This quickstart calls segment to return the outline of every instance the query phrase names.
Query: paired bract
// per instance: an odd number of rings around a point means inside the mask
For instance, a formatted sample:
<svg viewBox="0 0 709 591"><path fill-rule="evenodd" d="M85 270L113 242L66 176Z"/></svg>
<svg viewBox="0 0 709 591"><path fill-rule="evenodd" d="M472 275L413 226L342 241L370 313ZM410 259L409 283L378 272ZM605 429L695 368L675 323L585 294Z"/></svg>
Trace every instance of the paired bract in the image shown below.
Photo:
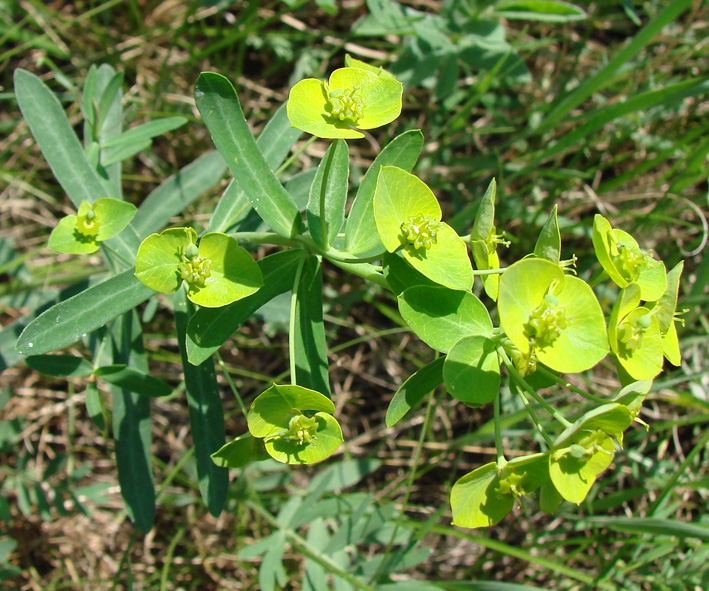
<svg viewBox="0 0 709 591"><path fill-rule="evenodd" d="M263 285L263 279L258 265L246 250L238 245L235 239L220 233L209 233L202 237L197 247L197 233L192 228L173 228L147 237L141 244L136 257L135 275L143 284L157 292L167 294L175 293L184 280L187 285L187 296L192 302L205 307L220 307L253 294Z"/></svg>
<svg viewBox="0 0 709 591"><path fill-rule="evenodd" d="M82 201L76 215L69 215L61 219L50 235L48 243L48 247L58 252L69 254L89 254L97 251L100 243L117 235L130 223L138 210L135 206L127 202L111 198L100 198L94 202Z"/></svg>
<svg viewBox="0 0 709 591"><path fill-rule="evenodd" d="M403 86L395 77L382 69L369 66L363 62L349 58L348 62L354 66L337 69L330 76L328 82L310 78L300 81L291 89L287 105L287 113L292 126L321 138L337 139L353 139L365 137L358 129L368 130L388 124L400 115L402 104Z"/></svg>

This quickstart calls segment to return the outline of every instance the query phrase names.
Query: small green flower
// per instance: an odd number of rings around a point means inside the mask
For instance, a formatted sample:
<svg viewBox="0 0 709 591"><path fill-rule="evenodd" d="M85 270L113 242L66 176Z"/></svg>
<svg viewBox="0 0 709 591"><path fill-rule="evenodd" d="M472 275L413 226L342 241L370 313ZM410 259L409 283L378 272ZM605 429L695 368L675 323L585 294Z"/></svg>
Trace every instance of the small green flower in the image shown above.
<svg viewBox="0 0 709 591"><path fill-rule="evenodd" d="M632 423L634 415L626 406L616 403L610 403L598 407L588 412L561 433L553 444L549 457L549 475L554 486L563 499L578 504L584 500L597 476L609 466L615 454L615 448L611 436L622 437L622 433Z"/></svg>
<svg viewBox="0 0 709 591"><path fill-rule="evenodd" d="M508 267L500 280L498 307L501 326L514 347L511 355L521 373L533 373L537 360L555 371L574 373L590 369L608 353L608 342L602 310L590 286L577 277L565 275L560 265L544 259L526 258Z"/></svg>
<svg viewBox="0 0 709 591"><path fill-rule="evenodd" d="M539 453L519 457L499 465L493 462L484 465L465 475L455 482L451 490L450 500L454 525L470 528L491 526L498 522L512 510L515 502L521 503L524 496L530 496L545 483L549 481L548 466L548 454Z"/></svg>
<svg viewBox="0 0 709 591"><path fill-rule="evenodd" d="M394 166L382 166L379 173L373 203L375 223L381 241L388 252L401 251L403 258L416 270L438 284L457 290L470 291L473 281L472 267L465 244L453 229L442 221L442 211L435 196L429 187L414 175Z"/></svg>
<svg viewBox="0 0 709 591"><path fill-rule="evenodd" d="M201 240L198 247L196 232L190 228L167 229L159 234L152 234L144 240L138 250L135 275L143 284L160 293L168 294L175 293L184 280L188 286L187 297L193 302L204 307L221 307L257 292L263 284L261 272L257 264L246 250L239 246L233 238L221 233L208 233Z"/></svg>
<svg viewBox="0 0 709 591"><path fill-rule="evenodd" d="M101 198L94 202L82 201L76 215L70 215L62 218L51 234L48 243L49 248L58 252L69 254L85 254L97 252L100 242L107 240L118 234L131 222L137 210L135 206L127 202L109 198Z"/></svg>
<svg viewBox="0 0 709 591"><path fill-rule="evenodd" d="M619 363L634 380L650 380L662 371L663 347L663 340L657 315L660 309L656 307L654 311L641 305L640 287L635 283L631 283L621 291L611 313L609 324L609 339L611 348Z"/></svg>
<svg viewBox="0 0 709 591"><path fill-rule="evenodd" d="M252 437L262 439L267 453L277 461L289 464L311 464L324 460L335 452L343 441L342 433L338 422L332 415L336 409L331 400L319 392L295 385L280 385L274 384L255 399L247 415L248 428Z"/></svg>
<svg viewBox="0 0 709 591"><path fill-rule="evenodd" d="M292 126L321 138L337 139L361 138L365 135L356 129L373 129L389 123L398 117L401 111L403 87L393 76L384 70L361 66L362 62L351 60L354 66L337 69L331 75L327 83L314 79L306 79L299 82L291 89L287 105L287 113Z"/></svg>
<svg viewBox="0 0 709 591"><path fill-rule="evenodd" d="M622 230L612 228L609 222L602 216L597 214L594 219L593 232L592 236L595 253L604 270L619 287L624 288L631 283L637 283L640 289L640 296L643 301L649 302L658 300L666 290L666 276L664 264L641 250L633 237Z"/></svg>

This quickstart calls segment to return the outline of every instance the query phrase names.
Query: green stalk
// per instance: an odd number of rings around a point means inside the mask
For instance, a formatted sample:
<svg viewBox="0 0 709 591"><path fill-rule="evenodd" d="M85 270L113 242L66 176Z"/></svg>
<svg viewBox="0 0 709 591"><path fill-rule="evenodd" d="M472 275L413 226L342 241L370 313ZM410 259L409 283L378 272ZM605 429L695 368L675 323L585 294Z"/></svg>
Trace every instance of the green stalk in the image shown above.
<svg viewBox="0 0 709 591"><path fill-rule="evenodd" d="M498 346L497 351L507 368L510 374L520 387L555 419L562 424L565 428L571 426L571 423L552 406L545 401L526 381L517 370L505 352L503 347Z"/></svg>
<svg viewBox="0 0 709 591"><path fill-rule="evenodd" d="M304 256L300 261L296 273L292 290L289 323L289 356L290 380L292 385L296 385L296 365L295 342L294 336L296 333L296 311L298 292L298 286L301 278L305 260Z"/></svg>

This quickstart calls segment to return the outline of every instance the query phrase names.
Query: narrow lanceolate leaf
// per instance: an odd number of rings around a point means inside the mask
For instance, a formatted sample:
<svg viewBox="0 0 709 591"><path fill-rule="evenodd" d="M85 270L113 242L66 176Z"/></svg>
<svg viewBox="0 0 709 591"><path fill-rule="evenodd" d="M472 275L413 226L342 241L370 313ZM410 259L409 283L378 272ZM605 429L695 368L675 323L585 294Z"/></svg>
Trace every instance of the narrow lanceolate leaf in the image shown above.
<svg viewBox="0 0 709 591"><path fill-rule="evenodd" d="M25 361L28 366L38 372L54 376L63 377L83 377L93 374L93 367L91 363L84 358L73 355L34 355L26 358Z"/></svg>
<svg viewBox="0 0 709 591"><path fill-rule="evenodd" d="M181 355L190 416L190 423L194 446L200 490L205 504L212 515L217 516L221 513L226 499L229 479L227 469L216 465L210 456L225 444L225 432L224 415L213 360L208 359L198 366L188 363L185 338L189 319L195 308L187 298L183 288L175 293L175 315L179 346Z"/></svg>
<svg viewBox="0 0 709 591"><path fill-rule="evenodd" d="M289 338L294 339L295 370L297 375L291 377L292 383L311 389L331 397L328 373L327 350L323 320L322 297L322 275L320 261L316 256L309 256L304 262L297 285L294 289L294 324Z"/></svg>
<svg viewBox="0 0 709 591"><path fill-rule="evenodd" d="M639 534L648 534L654 537L661 536L673 536L681 539L692 538L709 541L709 524L701 522L682 522L677 520L656 518L626 517L616 517L612 518L602 517L591 517L586 520L592 523L603 526L615 531Z"/></svg>
<svg viewBox="0 0 709 591"><path fill-rule="evenodd" d="M274 170L281 164L290 151L293 145L302 134L300 130L291 127L287 115L285 102L276 112L266 125L256 141L257 145L269 167ZM210 220L208 230L212 232L225 232L231 228L233 224L245 215L247 210L251 210L251 205L245 194L233 180L220 199Z"/></svg>
<svg viewBox="0 0 709 591"><path fill-rule="evenodd" d="M336 237L344 222L345 205L347 197L349 170L348 146L345 140L337 139L330 145L317 170L316 175L311 186L307 208L307 217L310 234L316 242L324 248L328 247Z"/></svg>
<svg viewBox="0 0 709 591"><path fill-rule="evenodd" d="M408 378L396 392L389 405L386 412L386 426L391 427L399 421L426 395L443 382L443 367L446 357L441 357L431 362L417 371Z"/></svg>
<svg viewBox="0 0 709 591"><path fill-rule="evenodd" d="M375 226L373 207L373 200L379 172L382 166L396 166L408 172L412 170L420 154L423 144L423 133L419 130L410 130L398 136L384 148L376 158L363 177L353 203L347 222L345 236L345 247L348 252L360 256L368 255L374 252L383 252L384 248L376 232L371 231Z"/></svg>
<svg viewBox="0 0 709 591"><path fill-rule="evenodd" d="M104 380L125 390L145 396L154 397L166 396L172 393L172 388L163 381L148 374L138 371L123 364L111 364L113 365L104 366L97 368L94 372L95 376L100 377Z"/></svg>
<svg viewBox="0 0 709 591"><path fill-rule="evenodd" d="M204 154L168 178L149 194L139 208L133 221L133 225L142 240L152 233L158 232L168 225L170 219L181 212L201 195L219 182L227 167L221 155L215 151L211 151Z"/></svg>
<svg viewBox="0 0 709 591"><path fill-rule="evenodd" d="M153 484L150 449L151 441L150 418L150 399L123 389L117 386L110 385L113 401L113 429L119 485L128 512L137 528L146 533L152 528L155 509L155 492ZM113 345L112 363L129 365L139 371L147 373L148 369L147 360L144 352L137 313L133 311L122 316L114 325L110 335Z"/></svg>
<svg viewBox="0 0 709 591"><path fill-rule="evenodd" d="M224 158L236 180L249 198L253 207L261 217L276 233L289 237L300 230L300 214L292 199L272 171L258 147L245 119L235 89L226 78L216 73L207 72L200 75L195 86L195 96L196 104L209 130L215 145Z"/></svg>
<svg viewBox="0 0 709 591"><path fill-rule="evenodd" d="M290 339L294 339L293 348L295 356L295 376L291 376L292 383L330 396L330 381L328 377L327 350L322 312L322 271L318 257L310 256L304 261L295 289L292 313L295 325L291 327Z"/></svg>
<svg viewBox="0 0 709 591"><path fill-rule="evenodd" d="M550 23L561 23L582 20L588 17L582 8L572 4L557 0L503 0L496 3L494 14L508 19L529 20L540 21Z"/></svg>
<svg viewBox="0 0 709 591"><path fill-rule="evenodd" d="M87 160L81 145L69 122L63 109L53 92L36 75L18 68L14 73L15 93L19 106L44 156L58 181L76 207L84 200L91 202L106 195L106 190L98 176Z"/></svg>
<svg viewBox="0 0 709 591"><path fill-rule="evenodd" d="M199 365L213 354L251 314L276 296L286 292L292 288L302 251L290 250L272 254L257 262L262 274L264 285L259 291L241 300L220 308L199 308L190 319L187 331L186 345L188 358L191 364Z"/></svg>
<svg viewBox="0 0 709 591"><path fill-rule="evenodd" d="M57 304L40 315L27 326L18 339L16 349L24 355L42 354L68 346L120 315L148 299L154 292L139 282L130 269Z"/></svg>

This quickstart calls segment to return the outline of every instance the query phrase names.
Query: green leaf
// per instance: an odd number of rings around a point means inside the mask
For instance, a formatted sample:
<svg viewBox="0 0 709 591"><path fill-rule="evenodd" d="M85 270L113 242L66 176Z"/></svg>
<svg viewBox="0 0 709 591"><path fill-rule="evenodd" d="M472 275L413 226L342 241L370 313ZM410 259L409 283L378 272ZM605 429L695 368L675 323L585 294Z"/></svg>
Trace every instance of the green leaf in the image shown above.
<svg viewBox="0 0 709 591"><path fill-rule="evenodd" d="M196 244L197 238L196 232L190 228L173 228L164 231L159 234L152 234L143 240L136 256L135 276L143 284L153 290L165 294L172 294L179 288L182 282L178 266L182 261L182 255L189 244Z"/></svg>
<svg viewBox="0 0 709 591"><path fill-rule="evenodd" d="M285 102L276 112L266 125L256 141L257 146L262 153L267 164L272 170L276 170L283 161L302 132L291 127L286 112ZM216 208L209 222L208 230L212 232L226 232L251 209L251 203L236 182L232 180L217 204Z"/></svg>
<svg viewBox="0 0 709 591"><path fill-rule="evenodd" d="M187 332L187 350L189 362L198 365L210 356L257 310L275 297L292 289L295 277L303 251L298 249L274 253L258 261L258 265L262 273L264 286L258 291L247 297L220 308L200 308L190 319Z"/></svg>
<svg viewBox="0 0 709 591"><path fill-rule="evenodd" d="M116 72L111 69L112 75L105 85L97 102L98 107L97 111L98 117L97 126L102 130L106 125L109 113L115 102L117 97L122 96L122 87L124 75L123 71ZM101 69L99 69L99 76L101 73Z"/></svg>
<svg viewBox="0 0 709 591"><path fill-rule="evenodd" d="M346 67L333 71L327 84L315 79L300 80L290 91L288 102L288 116L292 126L322 138L357 139L365 136L355 129L373 129L389 123L398 117L401 111L403 87L392 75L378 75L368 70L358 68Z"/></svg>
<svg viewBox="0 0 709 591"><path fill-rule="evenodd" d="M322 272L319 257L312 255L302 260L302 269L298 278L293 302L295 323L289 336L293 341L294 362L296 375L291 377L291 381L301 386L315 390L331 397L328 372L327 349L323 319L322 290Z"/></svg>
<svg viewBox="0 0 709 591"><path fill-rule="evenodd" d="M347 220L345 235L345 249L352 254L358 256L369 256L377 252L382 252L384 248L377 234L371 231L375 224L373 201L379 173L383 166L395 166L408 172L412 170L421 152L423 144L423 133L419 130L409 130L393 139L377 156L372 164L368 169L361 181Z"/></svg>
<svg viewBox="0 0 709 591"><path fill-rule="evenodd" d="M133 369L122 364L112 364L114 365L103 366L98 368L94 371L94 375L110 383L123 389L143 396L154 397L167 396L172 393L172 388L163 381L148 374Z"/></svg>
<svg viewBox="0 0 709 591"><path fill-rule="evenodd" d="M113 404L112 423L119 483L126 508L136 527L146 534L153 526L155 507L155 498L151 462L150 398L111 385ZM116 321L110 334L113 344L113 363L127 365L145 373L148 369L137 315L135 311L123 315Z"/></svg>
<svg viewBox="0 0 709 591"><path fill-rule="evenodd" d="M335 406L329 398L318 392L299 386L273 384L256 398L249 409L247 417L249 431L253 437L264 438L277 435L279 431L288 428L289 422L293 416L293 410L322 412L331 414L335 412Z"/></svg>
<svg viewBox="0 0 709 591"><path fill-rule="evenodd" d="M573 373L587 370L604 358L608 351L608 340L603 313L590 286L577 277L566 276L558 265L542 259L528 258L520 261L507 268L501 278L498 305L501 326L516 348L524 355L533 354L543 363L555 371Z"/></svg>
<svg viewBox="0 0 709 591"><path fill-rule="evenodd" d="M212 461L218 466L226 468L240 468L254 461L260 461L268 458L262 439L254 438L250 433L246 433L225 444L211 455Z"/></svg>
<svg viewBox="0 0 709 591"><path fill-rule="evenodd" d="M588 15L583 9L573 4L557 0L498 0L495 6L494 15L513 20L531 20L552 23L574 22L586 19Z"/></svg>
<svg viewBox="0 0 709 591"><path fill-rule="evenodd" d="M224 77L215 73L205 72L200 75L195 86L195 102L209 130L215 145L224 158L236 181L247 195L254 209L273 230L283 236L289 237L299 232L301 224L300 215L292 199L275 176L258 147L244 117L236 92L230 82Z"/></svg>
<svg viewBox="0 0 709 591"><path fill-rule="evenodd" d="M387 409L385 421L387 427L391 427L401 420L422 398L443 382L443 367L445 358L441 357L429 363L408 377L396 392Z"/></svg>
<svg viewBox="0 0 709 591"><path fill-rule="evenodd" d="M82 201L92 202L107 192L98 176L87 160L82 147L71 126L62 107L54 94L38 77L25 70L17 68L14 73L15 93L20 109L55 177L74 204L78 208Z"/></svg>
<svg viewBox="0 0 709 591"><path fill-rule="evenodd" d="M306 212L310 234L317 244L326 249L337 236L344 222L347 195L349 171L349 156L347 144L344 140L335 140L329 147L320 164L310 189L309 198Z"/></svg>
<svg viewBox="0 0 709 591"><path fill-rule="evenodd" d="M434 349L447 354L455 343L465 336L478 335L489 336L492 332L492 323L488 311L476 296L469 292L452 290L438 286L418 286L408 288L398 297L399 311L406 322L423 341Z"/></svg>
<svg viewBox="0 0 709 591"><path fill-rule="evenodd" d="M133 221L133 225L140 238L143 239L152 233L160 231L169 223L170 219L180 213L201 195L219 183L227 167L221 155L216 151L209 151L166 179L143 200ZM213 220L218 215L219 207L212 218Z"/></svg>
<svg viewBox="0 0 709 591"><path fill-rule="evenodd" d="M463 337L449 350L443 369L443 376L447 391L456 399L466 404L477 406L492 402L499 393L500 385L500 373L499 362L494 342L485 336L478 335Z"/></svg>
<svg viewBox="0 0 709 591"><path fill-rule="evenodd" d="M23 355L42 354L68 346L115 318L140 304L155 293L143 285L136 279L131 269L110 278L52 307L33 320L24 330L17 341L16 348Z"/></svg>
<svg viewBox="0 0 709 591"><path fill-rule="evenodd" d="M558 449L570 446L585 431L600 430L607 434L616 436L626 430L633 421L634 415L625 405L614 402L599 406L586 413L560 434L554 442L553 448Z"/></svg>
<svg viewBox="0 0 709 591"><path fill-rule="evenodd" d="M93 422L102 432L106 430L106 425L104 417L104 409L100 393L96 381L91 381L87 383L85 394L86 409L89 416Z"/></svg>
<svg viewBox="0 0 709 591"><path fill-rule="evenodd" d="M211 275L205 279L203 286L190 284L187 297L193 302L201 306L210 307L220 307L246 297L258 291L263 284L263 280L260 269L249 253L244 248L239 246L234 238L220 233L208 233L200 240L198 253L199 257L211 262Z"/></svg>
<svg viewBox="0 0 709 591"><path fill-rule="evenodd" d="M558 224L557 211L559 207L555 204L550 215L542 229L539 236L534 249L534 253L537 257L548 260L558 265L561 258L561 238Z"/></svg>
<svg viewBox="0 0 709 591"><path fill-rule="evenodd" d="M189 318L193 313L193 306L188 302L185 291L180 289L175 296L175 313L178 341L182 363L190 417L190 425L194 446L199 484L202 497L210 513L217 518L221 512L227 497L229 479L228 471L214 463L211 456L223 447L225 439L225 429L224 414L213 360L209 359L197 366L190 364L187 358L185 339Z"/></svg>
<svg viewBox="0 0 709 591"><path fill-rule="evenodd" d="M101 144L101 149L117 146L136 143L151 139L158 136L180 127L186 123L187 119L181 116L173 116L151 121L137 126L107 140Z"/></svg>
<svg viewBox="0 0 709 591"><path fill-rule="evenodd" d="M452 524L462 527L473 528L490 526L498 522L510 512L514 503L514 499L512 495L497 492L500 482L499 470L495 462L491 462L480 467L467 474L455 482L451 490L450 500L452 512Z"/></svg>
<svg viewBox="0 0 709 591"><path fill-rule="evenodd" d="M25 358L25 363L32 369L41 373L61 377L83 377L93 374L93 367L91 363L84 358L71 355L33 355Z"/></svg>
<svg viewBox="0 0 709 591"><path fill-rule="evenodd" d="M124 161L139 153L149 149L153 143L149 140L143 140L138 142L117 146L101 152L100 164L104 167L108 167L115 165Z"/></svg>
<svg viewBox="0 0 709 591"><path fill-rule="evenodd" d="M622 319L615 329L614 338L612 342L618 361L625 371L635 380L651 380L662 371L663 357L663 341L657 318L646 308L640 307L635 309ZM649 326L642 326L643 320L648 321Z"/></svg>

